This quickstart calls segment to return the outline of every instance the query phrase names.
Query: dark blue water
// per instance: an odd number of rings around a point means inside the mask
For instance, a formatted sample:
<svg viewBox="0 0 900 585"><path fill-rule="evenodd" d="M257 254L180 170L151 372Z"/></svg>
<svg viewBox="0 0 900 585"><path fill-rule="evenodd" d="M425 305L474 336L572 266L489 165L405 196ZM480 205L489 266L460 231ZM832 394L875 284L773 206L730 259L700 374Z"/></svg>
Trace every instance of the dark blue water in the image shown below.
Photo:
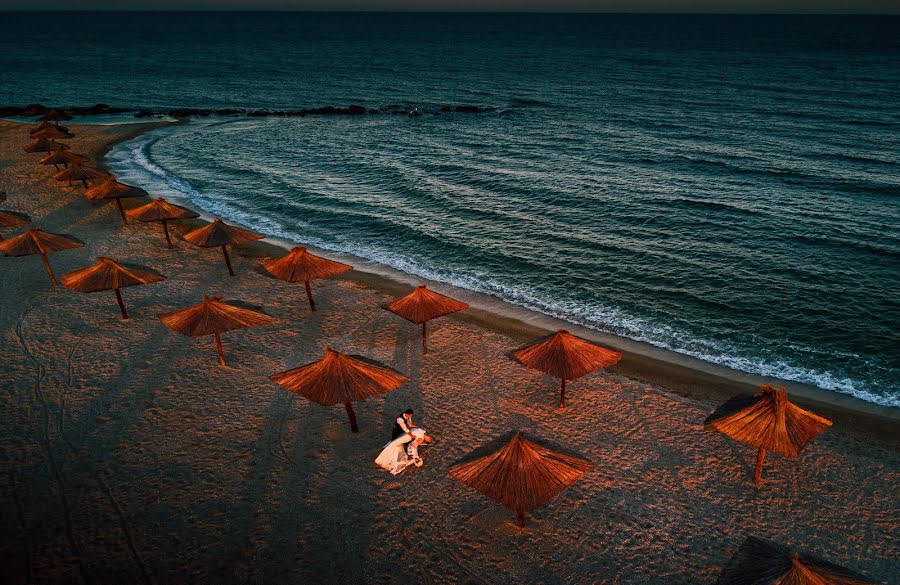
<svg viewBox="0 0 900 585"><path fill-rule="evenodd" d="M900 17L802 17L482 15L178 14L37 17L5 14L0 21L0 103L108 104L132 107L211 107L290 108L354 104L434 109L443 104L475 104L491 108L490 113L401 116L207 119L148 135L115 150L110 157L117 174L163 195L184 197L210 212L271 234L373 259L411 273L490 293L523 306L743 370L809 383L883 404L900 405Z"/></svg>

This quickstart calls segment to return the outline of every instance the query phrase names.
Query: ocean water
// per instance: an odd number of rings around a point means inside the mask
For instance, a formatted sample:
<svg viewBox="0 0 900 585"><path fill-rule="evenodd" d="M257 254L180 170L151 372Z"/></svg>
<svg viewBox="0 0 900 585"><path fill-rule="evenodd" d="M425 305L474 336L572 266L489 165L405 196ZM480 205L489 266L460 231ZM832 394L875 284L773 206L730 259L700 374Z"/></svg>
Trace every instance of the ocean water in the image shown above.
<svg viewBox="0 0 900 585"><path fill-rule="evenodd" d="M202 209L259 231L380 262L412 274L479 291L555 316L742 370L820 386L884 405L900 404L900 17L312 14L61 14L50 18L21 14L0 18L0 105L87 105L98 102L133 108L222 107L277 109L357 104L376 109L392 105L431 111L445 104L489 107L479 114L323 116L288 118L212 117L152 133L117 147L109 156L115 173L160 195L185 198Z"/></svg>

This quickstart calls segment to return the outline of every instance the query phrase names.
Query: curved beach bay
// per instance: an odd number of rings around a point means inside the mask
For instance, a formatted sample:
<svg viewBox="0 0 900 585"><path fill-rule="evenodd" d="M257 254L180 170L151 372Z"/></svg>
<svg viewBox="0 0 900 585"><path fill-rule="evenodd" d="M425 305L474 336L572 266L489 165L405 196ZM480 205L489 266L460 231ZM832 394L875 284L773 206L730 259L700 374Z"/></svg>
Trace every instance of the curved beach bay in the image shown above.
<svg viewBox="0 0 900 585"><path fill-rule="evenodd" d="M4 390L0 424L6 480L0 490L5 527L2 543L7 580L14 582L314 582L325 573L335 582L480 582L710 583L746 535L756 535L798 546L887 582L897 573L896 495L900 482L896 411L827 392L800 389L800 403L833 418L836 423L794 461L772 456L763 488L751 487L752 450L702 430L702 421L723 397L752 389L758 378L669 358L627 340L602 339L627 351L622 365L571 384L567 410L554 409L555 382L512 363L504 354L557 323L546 317L497 308L472 296L479 309L434 323L428 356L422 356L417 330L379 307L406 286L387 272L355 272L317 285L318 312L308 312L301 288L260 276L255 268L262 257L283 253L274 243L254 245L233 254L237 277L227 277L219 255L178 243L172 252L164 248L157 224L120 226L114 204L91 206L78 190L62 187L22 149L27 126L2 122L0 128L0 188L8 192L7 208L30 214L39 227L80 237L87 247L50 256L58 275L87 265L100 254L150 266L169 276L166 282L124 291L133 320L120 322L112 295L84 295L51 287L35 258L4 258L0 264L0 375ZM446 468L475 446L515 427L563 442L597 464L585 478L535 514L527 531L514 529L509 513L450 479ZM411 377L402 389L358 405L361 434L350 435L343 411L310 404L270 384L267 375L318 358L328 345L388 363ZM158 321L157 314L197 302L205 294L222 294L265 307L280 322L273 326L224 336L232 367L218 367L212 341L175 336ZM416 409L421 423L438 437L422 468L393 479L371 463L385 440L390 419L406 406ZM76 150L99 157L113 144L151 126L74 127Z"/></svg>

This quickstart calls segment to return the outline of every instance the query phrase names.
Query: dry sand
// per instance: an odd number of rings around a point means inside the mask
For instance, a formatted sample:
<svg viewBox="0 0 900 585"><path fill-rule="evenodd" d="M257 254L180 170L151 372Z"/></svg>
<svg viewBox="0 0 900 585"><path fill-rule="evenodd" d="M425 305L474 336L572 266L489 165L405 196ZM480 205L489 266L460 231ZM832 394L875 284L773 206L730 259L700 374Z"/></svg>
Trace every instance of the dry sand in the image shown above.
<svg viewBox="0 0 900 585"><path fill-rule="evenodd" d="M31 214L37 227L80 237L88 246L49 257L58 275L90 264L100 254L153 267L169 277L162 283L122 290L132 320L121 321L112 293L82 294L51 286L36 257L0 258L0 376L3 388L0 416L0 505L4 583L665 583L711 583L747 534L798 546L886 582L897 581L900 469L895 419L830 409L837 422L794 461L771 455L762 488L750 485L754 451L701 428L723 390L706 374L691 377L629 355L625 369L596 374L570 384L567 410L556 410L557 383L505 358L530 332L478 313L432 323L428 354L423 357L417 328L378 307L392 297L377 278L359 275L314 284L319 311L309 312L302 287L264 277L255 270L265 246L232 255L237 276L229 279L219 251L196 249L181 241L166 250L158 224L120 225L114 203L92 206L80 194L49 179L52 172L21 151L27 127L0 121L0 186L10 197L2 207ZM518 529L513 514L449 478L447 468L476 445L517 427L554 439L595 462L595 469ZM362 433L351 435L343 408L316 406L271 384L266 376L319 358L326 346L384 361L409 375L409 383L389 395L355 405ZM277 325L226 334L222 338L231 367L219 367L212 338L189 339L166 330L156 315L198 302L204 294L220 294L262 306L280 320ZM372 464L390 431L391 420L407 406L416 410L418 422L440 439L424 453L426 465L394 478ZM98 156L114 141L147 126L75 127L74 150ZM676 380L679 392L635 379Z"/></svg>

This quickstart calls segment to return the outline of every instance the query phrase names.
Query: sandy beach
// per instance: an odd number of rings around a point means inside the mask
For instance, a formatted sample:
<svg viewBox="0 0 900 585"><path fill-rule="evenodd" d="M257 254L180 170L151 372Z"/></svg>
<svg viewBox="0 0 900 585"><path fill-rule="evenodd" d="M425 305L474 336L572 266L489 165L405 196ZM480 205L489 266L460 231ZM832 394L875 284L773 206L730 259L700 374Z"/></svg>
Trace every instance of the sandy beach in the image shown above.
<svg viewBox="0 0 900 585"><path fill-rule="evenodd" d="M627 352L620 365L570 383L566 410L557 410L557 382L512 362L506 354L556 325L549 319L495 313L473 298L474 310L430 324L429 353L423 356L417 327L380 308L409 286L374 273L354 271L313 285L318 311L310 313L303 288L263 276L257 269L262 258L284 253L269 241L234 250L235 277L229 278L219 250L201 250L179 240L169 251L156 224L121 225L114 203L90 205L80 189L56 182L35 155L22 152L29 126L0 121L0 187L9 197L0 207L30 214L36 227L82 239L86 247L49 256L57 276L87 266L100 256L148 266L168 276L162 283L122 290L132 318L122 322L112 293L83 294L52 286L36 257L0 258L0 381L3 387L0 505L6 583L508 583L711 584L744 539L752 535L791 545L890 584L899 575L900 436L897 409L885 409L815 389L787 387L798 402L835 422L795 460L770 456L762 487L751 485L754 450L702 429L705 417L726 397L753 390L761 379L683 361L670 362L631 343L571 329ZM534 512L524 530L515 527L515 515L453 480L446 469L475 447L515 428L562 444L594 462L594 469L545 508ZM361 433L351 435L343 408L323 408L293 395L268 380L269 375L318 359L327 347L385 362L410 377L399 390L355 405ZM278 323L222 336L229 367L219 367L212 338L192 339L170 332L157 315L199 302L205 295L221 295L263 307ZM394 478L372 464L390 434L391 420L407 407L438 441L424 451L425 465ZM100 159L111 145L156 125L136 124L117 126L73 126L73 150ZM200 220L172 226L179 235Z"/></svg>

